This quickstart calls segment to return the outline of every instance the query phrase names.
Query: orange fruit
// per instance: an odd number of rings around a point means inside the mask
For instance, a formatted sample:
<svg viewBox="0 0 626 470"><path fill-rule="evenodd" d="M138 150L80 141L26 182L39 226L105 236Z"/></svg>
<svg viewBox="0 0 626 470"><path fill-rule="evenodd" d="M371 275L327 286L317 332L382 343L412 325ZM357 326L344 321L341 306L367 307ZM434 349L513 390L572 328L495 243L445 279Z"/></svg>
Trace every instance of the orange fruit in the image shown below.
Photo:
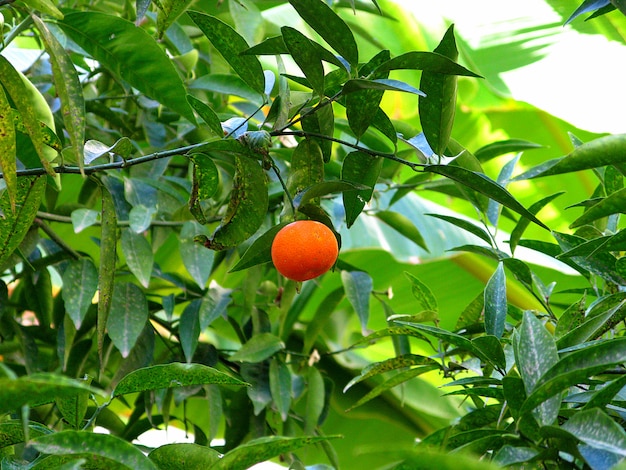
<svg viewBox="0 0 626 470"><path fill-rule="evenodd" d="M324 224L316 221L308 220L303 220L289 223L277 233L272 243L271 252L272 261L277 270L285 277L297 281L303 281L315 278L326 272L335 264L338 254L338 243L333 231Z"/></svg>

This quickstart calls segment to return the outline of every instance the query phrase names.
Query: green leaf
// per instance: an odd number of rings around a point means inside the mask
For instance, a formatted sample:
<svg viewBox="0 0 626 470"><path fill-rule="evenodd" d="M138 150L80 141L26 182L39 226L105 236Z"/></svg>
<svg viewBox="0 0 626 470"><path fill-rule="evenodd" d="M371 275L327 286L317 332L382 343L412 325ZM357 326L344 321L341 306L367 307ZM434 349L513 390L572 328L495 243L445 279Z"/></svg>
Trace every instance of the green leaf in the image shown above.
<svg viewBox="0 0 626 470"><path fill-rule="evenodd" d="M194 237L198 235L206 232L203 227L194 222L185 222L181 231L179 242L179 249L183 264L195 283L202 289L205 287L211 272L215 256L214 252L205 248L202 244L194 241Z"/></svg>
<svg viewBox="0 0 626 470"><path fill-rule="evenodd" d="M202 468L208 468L220 461L220 453L211 448L193 443L176 443L174 444L165 444L151 451L148 455L149 459L155 463L159 470L194 470Z"/></svg>
<svg viewBox="0 0 626 470"><path fill-rule="evenodd" d="M390 371L409 368L415 366L435 365L437 367L441 367L433 359L422 356L411 354L404 354L387 360L370 364L363 369L359 375L350 380L350 382L344 387L343 392L344 393L357 383L367 379Z"/></svg>
<svg viewBox="0 0 626 470"><path fill-rule="evenodd" d="M73 396L65 397L61 397L56 400L56 405L60 412L63 418L72 428L77 429L81 428L87 411L91 393L89 390L83 390ZM81 380L88 385L91 385L92 378L88 376Z"/></svg>
<svg viewBox="0 0 626 470"><path fill-rule="evenodd" d="M83 153L84 164L90 164L97 159L103 157L107 158L107 160L112 160L116 154L125 159L130 156L130 154L136 150L131 140L126 137L122 137L110 146L99 141L91 139L84 143Z"/></svg>
<svg viewBox="0 0 626 470"><path fill-rule="evenodd" d="M375 398L384 392L392 388L416 377L423 374L440 368L439 364L431 364L433 365L420 366L409 369L399 373L375 387L364 396L358 400L349 408L345 411L347 412L362 405Z"/></svg>
<svg viewBox="0 0 626 470"><path fill-rule="evenodd" d="M604 198L589 208L578 218L570 224L570 228L574 228L589 224L601 218L620 213L626 213L626 188L614 192L605 198Z"/></svg>
<svg viewBox="0 0 626 470"><path fill-rule="evenodd" d="M129 283L121 283L115 285L111 302L111 307L107 322L107 327L109 335L113 343L124 358L128 356L140 335L149 317L148 304L145 295L136 285Z"/></svg>
<svg viewBox="0 0 626 470"><path fill-rule="evenodd" d="M626 431L616 422L603 411L597 408L577 412L566 422L561 427L589 446L616 454L622 457L626 457Z"/></svg>
<svg viewBox="0 0 626 470"><path fill-rule="evenodd" d="M25 442L24 423L21 421L15 420L11 420L0 423L0 449L17 444ZM28 422L28 437L33 438L53 432L39 423L33 422Z"/></svg>
<svg viewBox="0 0 626 470"><path fill-rule="evenodd" d="M163 37L164 33L188 7L192 2L194 0L160 0L154 3L158 6L157 20L157 35L160 40Z"/></svg>
<svg viewBox="0 0 626 470"><path fill-rule="evenodd" d="M332 138L334 133L334 115L332 105L326 98L316 106L314 112L308 113L302 112L303 117L301 123L303 131L318 134ZM323 159L327 164L330 160L332 152L332 146L333 142L331 140L317 137L309 137L308 140L316 141L322 151Z"/></svg>
<svg viewBox="0 0 626 470"><path fill-rule="evenodd" d="M358 57L358 48L350 27L325 3L318 0L289 0L289 2L302 18L337 52L353 67L356 68L359 62Z"/></svg>
<svg viewBox="0 0 626 470"><path fill-rule="evenodd" d="M456 104L457 76L438 73L425 70L421 73L420 88L424 93L419 98L419 116L422 129L428 144L436 155L443 156L450 137L455 116ZM454 61L459 57L454 36L454 25L451 25L434 51Z"/></svg>
<svg viewBox="0 0 626 470"><path fill-rule="evenodd" d="M117 76L128 82L131 86L175 111L194 124L195 119L193 112L186 99L186 92L178 72L163 50L145 30L120 17L93 11L88 12L70 12L58 24L69 37L101 64L109 69Z"/></svg>
<svg viewBox="0 0 626 470"><path fill-rule="evenodd" d="M378 211L373 214L377 218L420 247L427 252L429 252L428 246L421 233L410 219L401 213L393 211Z"/></svg>
<svg viewBox="0 0 626 470"><path fill-rule="evenodd" d="M181 314L178 327L181 346L185 357L188 363L191 363L198 344L198 340L200 332L199 315L199 311L202 303L202 299L195 299L187 305Z"/></svg>
<svg viewBox="0 0 626 470"><path fill-rule="evenodd" d="M530 223L529 218L521 218L511 232L509 244L512 253L514 252L524 232ZM528 210L531 214L537 214L541 209L549 204L557 197L563 194L563 192L559 192L545 197L531 205Z"/></svg>
<svg viewBox="0 0 626 470"><path fill-rule="evenodd" d="M487 335L474 338L471 340L472 344L476 349L481 351L484 357L489 357L491 363L502 370L506 370L506 359L503 347L500 339L492 335Z"/></svg>
<svg viewBox="0 0 626 470"><path fill-rule="evenodd" d="M37 373L15 379L0 378L0 414L11 412L19 411L22 406L27 405L32 408L44 404L50 403L59 398L76 396L76 394L84 390L102 396L104 395L102 391L89 386L86 382L73 379L57 374L47 373Z"/></svg>
<svg viewBox="0 0 626 470"><path fill-rule="evenodd" d="M11 202L11 197L8 191L4 191L0 196L0 268L4 265L21 243L31 227L45 192L46 182L46 177L20 177L17 181L17 191L15 195L15 200ZM13 203L16 210L12 211Z"/></svg>
<svg viewBox="0 0 626 470"><path fill-rule="evenodd" d="M513 181L566 173L577 172L582 170L602 167L608 165L618 165L623 163L623 156L626 149L626 134L615 134L598 138L580 145L567 155L559 158L547 161L523 173L512 179Z"/></svg>
<svg viewBox="0 0 626 470"><path fill-rule="evenodd" d="M98 272L95 266L91 260L87 258L82 259L71 262L67 267L63 273L62 279L63 283L62 295L64 302L66 312L74 324L77 330L80 328L88 309L92 305L92 301L98 286Z"/></svg>
<svg viewBox="0 0 626 470"><path fill-rule="evenodd" d="M521 464L530 460L531 460L539 454L538 450L528 447L516 447L509 445L505 445L494 455L493 462L503 467L517 464Z"/></svg>
<svg viewBox="0 0 626 470"><path fill-rule="evenodd" d="M503 263L499 262L495 271L487 283L485 290L484 312L485 320L485 331L489 334L496 336L497 338L501 338L504 332L507 312L506 281L506 276Z"/></svg>
<svg viewBox="0 0 626 470"><path fill-rule="evenodd" d="M196 153L191 157L193 162L192 185L189 200L189 210L199 223L206 225L209 221L205 213L204 207L207 203L217 192L219 188L219 171L213 161L208 155L200 153Z"/></svg>
<svg viewBox="0 0 626 470"><path fill-rule="evenodd" d="M370 189L363 185L352 183L345 181L325 181L313 185L298 193L293 199L294 205L296 209L307 204L311 200L330 194L348 191L363 190Z"/></svg>
<svg viewBox="0 0 626 470"><path fill-rule="evenodd" d="M225 315L226 310L232 300L231 296L232 290L220 286L216 283L212 282L206 294L203 298L199 313L199 323L201 331L205 330L213 321L221 316Z"/></svg>
<svg viewBox="0 0 626 470"><path fill-rule="evenodd" d="M257 363L262 361L270 357L275 353L285 348L285 345L280 338L270 333L260 333L251 338L236 352L230 356L229 360L234 361Z"/></svg>
<svg viewBox="0 0 626 470"><path fill-rule="evenodd" d="M304 336L303 354L309 354L314 346L320 334L327 325L327 321L336 310L337 307L344 297L344 289L341 287L338 288L329 293L320 303L311 321L308 324Z"/></svg>
<svg viewBox="0 0 626 470"><path fill-rule="evenodd" d="M236 246L249 238L258 230L266 216L269 200L267 185L267 179L263 169L257 161L245 156L235 155L236 170L230 198L226 212L219 227L215 231L212 237L205 245L209 248L215 250L222 250Z"/></svg>
<svg viewBox="0 0 626 470"><path fill-rule="evenodd" d="M17 187L17 155L16 132L13 115L14 110L12 109L5 93L4 88L0 87L0 135L3 137L0 140L0 168L10 203L11 211L15 211L16 207Z"/></svg>
<svg viewBox="0 0 626 470"><path fill-rule="evenodd" d="M39 437L32 442L33 447L45 454L54 454L58 455L92 453L109 459L137 470L158 470L156 466L134 445L118 437L108 434L99 434L88 431L63 431Z"/></svg>
<svg viewBox="0 0 626 470"><path fill-rule="evenodd" d="M527 218L541 227L547 229L549 228L539 220L530 212L525 208L503 187L482 173L475 172L462 167L450 165L425 165L424 171L436 173L451 179L490 198L508 208Z"/></svg>
<svg viewBox="0 0 626 470"><path fill-rule="evenodd" d="M369 188L363 190L346 192L343 193L343 202L346 214L346 223L348 228L351 227L365 206L371 198L374 191L375 185L381 172L383 161L383 157L375 157L359 151L354 151L345 156L342 168L341 177L343 181L364 185Z"/></svg>
<svg viewBox="0 0 626 470"><path fill-rule="evenodd" d="M288 222L283 222L273 227L257 238L254 241L244 253L234 267L231 268L229 272L234 272L249 268L261 264L271 262L271 248L274 237Z"/></svg>
<svg viewBox="0 0 626 470"><path fill-rule="evenodd" d="M422 96L425 95L422 91L402 81L390 79L373 79L369 80L365 79L351 79L346 82L342 89L344 95L352 94L356 92L367 90L384 91L394 91L405 92L415 94Z"/></svg>
<svg viewBox="0 0 626 470"><path fill-rule="evenodd" d="M571 353L562 358L552 367L545 372L536 384L533 392L528 396L521 409L521 413L530 411L540 404L569 387L585 381L590 377L622 362L626 356L626 338L617 338L617 339L602 341Z"/></svg>
<svg viewBox="0 0 626 470"><path fill-rule="evenodd" d="M50 57L56 93L61 101L61 113L79 167L82 171L84 165L83 154L85 135L85 105L83 91L78 75L70 56L41 19L34 15L33 20L45 45L46 50Z"/></svg>
<svg viewBox="0 0 626 470"><path fill-rule="evenodd" d="M405 275L411 283L411 288L413 296L419 302L421 310L432 311L438 311L438 305L436 298L428 286L411 273L404 271Z"/></svg>
<svg viewBox="0 0 626 470"><path fill-rule="evenodd" d="M298 193L315 184L323 182L324 178L324 164L322 151L317 141L310 139L303 139L293 151L291 158L291 169L287 183L287 190L293 195Z"/></svg>
<svg viewBox="0 0 626 470"><path fill-rule="evenodd" d="M150 244L144 236L129 229L125 229L121 231L121 247L130 271L134 274L142 285L147 288L150 282L154 261L154 255Z"/></svg>
<svg viewBox="0 0 626 470"><path fill-rule="evenodd" d="M557 363L559 359L554 338L532 312L526 311L519 329L519 334L514 337L514 348L517 367L524 382L524 387L528 396L534 391L542 376ZM561 402L560 395L555 397L543 403L535 410L534 414L540 424L545 426L550 425L557 419Z"/></svg>
<svg viewBox="0 0 626 470"><path fill-rule="evenodd" d="M476 236L484 241L489 245L491 245L492 241L491 237L488 232L484 229L467 220L456 217L440 214L429 213L424 215L426 215L440 219L450 223Z"/></svg>
<svg viewBox="0 0 626 470"><path fill-rule="evenodd" d="M320 53L318 49L310 39L296 29L290 27L284 26L281 30L285 44L293 59L302 71L307 79L312 88L320 97L324 96L324 70Z"/></svg>
<svg viewBox="0 0 626 470"><path fill-rule="evenodd" d="M292 383L291 376L288 366L275 358L270 362L269 379L269 384L274 404L283 421L286 421L287 419L291 404Z"/></svg>
<svg viewBox="0 0 626 470"><path fill-rule="evenodd" d="M19 72L14 67L4 56L0 56L0 81L13 102L23 126L30 139L42 165L50 176L55 176L55 172L49 162L49 157L46 153L44 148L45 136L37 112L39 107L39 103L34 102L33 99L35 93L41 96L32 84Z"/></svg>
<svg viewBox="0 0 626 470"><path fill-rule="evenodd" d="M265 90L265 79L261 62L254 56L240 54L249 48L245 39L230 26L217 18L206 14L194 11L190 11L187 13L213 45L245 83L258 93L263 95Z"/></svg>
<svg viewBox="0 0 626 470"><path fill-rule="evenodd" d="M24 0L24 2L32 8L46 14L51 16L57 19L63 19L63 14L57 7L52 0Z"/></svg>
<svg viewBox="0 0 626 470"><path fill-rule="evenodd" d="M383 50L376 55L366 64L359 71L360 76L368 76L370 80L359 79L347 81L342 88L342 92L345 96L346 114L350 128L359 140L371 124L375 121L381 100L386 89L384 82L380 83L375 79L383 80L388 78L389 72L384 72L377 74L372 73L376 67L390 58L390 54L388 50Z"/></svg>
<svg viewBox="0 0 626 470"><path fill-rule="evenodd" d="M304 414L304 431L305 435L313 435L320 422L320 418L323 412L326 392L325 393L324 381L322 375L316 367L309 367L306 375L307 385L306 406Z"/></svg>
<svg viewBox="0 0 626 470"><path fill-rule="evenodd" d="M360 271L341 271L341 278L344 288L346 297L352 306L358 317L361 325L362 332L366 332L370 311L370 298L373 288L373 281L371 277L368 273Z"/></svg>
<svg viewBox="0 0 626 470"><path fill-rule="evenodd" d="M474 154L481 162L485 162L501 155L511 153L522 152L526 150L534 149L543 147L542 145L528 141L519 139L508 139L506 140L498 141L485 145L474 152Z"/></svg>
<svg viewBox="0 0 626 470"><path fill-rule="evenodd" d="M216 136L223 137L224 133L220 119L212 108L207 104L192 95L188 94L186 98L191 107L195 110L204 122L206 123Z"/></svg>
<svg viewBox="0 0 626 470"><path fill-rule="evenodd" d="M78 233L87 228L97 223L99 215L99 212L94 210L88 209L75 209L71 214L72 225L75 233Z"/></svg>
<svg viewBox="0 0 626 470"><path fill-rule="evenodd" d="M225 454L222 459L213 466L210 470L245 470L257 463L263 462L282 454L292 452L306 445L317 443L336 438L337 436L311 437L295 437L268 436L257 438L240 445Z"/></svg>
<svg viewBox="0 0 626 470"><path fill-rule="evenodd" d="M392 70L411 69L422 70L435 73L474 77L483 78L462 66L444 55L434 52L413 51L399 55L385 62L376 68L375 73L380 73Z"/></svg>
<svg viewBox="0 0 626 470"><path fill-rule="evenodd" d="M174 362L166 364L160 364L138 369L125 376L115 387L112 393L112 398L126 394L177 387L211 384L245 386L244 382L216 369L200 364L187 364Z"/></svg>

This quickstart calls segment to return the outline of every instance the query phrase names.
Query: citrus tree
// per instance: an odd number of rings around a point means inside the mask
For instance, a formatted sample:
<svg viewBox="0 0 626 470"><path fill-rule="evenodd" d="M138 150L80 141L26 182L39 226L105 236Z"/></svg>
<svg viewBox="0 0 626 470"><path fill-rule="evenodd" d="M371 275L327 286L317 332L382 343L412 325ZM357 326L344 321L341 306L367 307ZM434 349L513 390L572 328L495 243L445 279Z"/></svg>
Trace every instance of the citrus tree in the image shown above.
<svg viewBox="0 0 626 470"><path fill-rule="evenodd" d="M488 468L503 467L605 469L617 467L626 455L626 373L624 233L619 219L625 205L626 136L585 132L532 107L493 93L494 66L486 67L486 51L474 51L451 26L432 34L391 1L249 0L206 2L166 0L137 2L20 0L1 3L3 43L0 58L0 355L0 449L3 468L245 469L271 458L290 468ZM606 0L562 11L564 20L579 28L582 14L623 43L626 36L623 2ZM148 447L136 440L148 430L174 427L186 430L192 442Z"/></svg>

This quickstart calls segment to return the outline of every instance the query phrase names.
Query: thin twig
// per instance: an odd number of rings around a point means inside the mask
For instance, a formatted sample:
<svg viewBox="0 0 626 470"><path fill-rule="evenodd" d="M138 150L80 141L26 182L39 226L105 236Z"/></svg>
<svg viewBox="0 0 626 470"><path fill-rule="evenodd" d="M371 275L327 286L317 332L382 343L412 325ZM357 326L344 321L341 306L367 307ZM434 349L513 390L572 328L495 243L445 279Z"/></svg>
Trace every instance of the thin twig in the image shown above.
<svg viewBox="0 0 626 470"><path fill-rule="evenodd" d="M43 220L36 218L35 223L45 232L48 237L52 240L73 258L77 260L81 258L81 255L72 248L60 237L52 230L50 226L46 224Z"/></svg>
<svg viewBox="0 0 626 470"><path fill-rule="evenodd" d="M71 217L42 211L38 211L36 216L40 219L62 223L72 223ZM186 221L176 221L154 220L150 222L150 226L158 226L165 227L169 226L173 227L182 226ZM125 227L130 226L130 221L118 221L116 226ZM220 218L208 219L208 222L216 222L222 219ZM97 226L101 225L101 221L96 221L91 225Z"/></svg>

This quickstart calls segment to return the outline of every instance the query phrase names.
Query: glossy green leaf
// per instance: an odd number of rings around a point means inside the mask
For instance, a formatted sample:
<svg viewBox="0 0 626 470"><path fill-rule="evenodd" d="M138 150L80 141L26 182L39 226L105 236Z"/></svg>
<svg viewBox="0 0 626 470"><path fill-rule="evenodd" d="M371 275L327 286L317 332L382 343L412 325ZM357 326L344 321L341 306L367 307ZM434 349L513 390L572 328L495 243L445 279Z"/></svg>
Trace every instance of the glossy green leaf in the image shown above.
<svg viewBox="0 0 626 470"><path fill-rule="evenodd" d="M192 186L189 198L189 210L199 223L206 224L210 221L205 213L205 206L210 199L215 195L219 188L219 171L213 161L207 154L197 153L192 156L193 165L192 180Z"/></svg>
<svg viewBox="0 0 626 470"><path fill-rule="evenodd" d="M247 385L240 380L210 367L200 364L187 364L174 362L166 364L160 364L143 368L137 369L125 376L115 387L111 396L115 397L127 394L168 388L210 384L243 386Z"/></svg>
<svg viewBox="0 0 626 470"><path fill-rule="evenodd" d="M291 374L287 365L283 362L274 359L270 362L269 379L269 384L274 404L283 421L286 421L287 419L291 404L292 385Z"/></svg>
<svg viewBox="0 0 626 470"><path fill-rule="evenodd" d="M329 293L321 302L316 310L311 322L308 323L304 336L304 344L302 350L304 354L309 354L314 346L319 336L327 325L327 323L339 304L344 299L344 289L341 287L338 288Z"/></svg>
<svg viewBox="0 0 626 470"><path fill-rule="evenodd" d="M507 312L506 281L506 276L503 263L501 261L490 278L485 288L484 314L485 318L485 331L489 334L501 338L504 332Z"/></svg>
<svg viewBox="0 0 626 470"><path fill-rule="evenodd" d="M522 412L527 412L569 387L584 381L590 377L611 367L621 363L626 355L626 338L619 338L600 342L570 353L561 359L552 367L545 372L536 384L534 390L528 397L522 407Z"/></svg>
<svg viewBox="0 0 626 470"><path fill-rule="evenodd" d="M348 228L352 226L358 216L371 198L374 190L375 185L381 172L383 161L382 157L374 157L359 151L354 151L345 156L342 168L341 177L343 181L360 184L369 187L366 189L357 191L343 192L343 202L346 213L346 223Z"/></svg>
<svg viewBox="0 0 626 470"><path fill-rule="evenodd" d="M84 153L83 158L85 164L89 165L97 159L103 157L104 157L108 160L113 160L114 156L117 155L125 159L130 156L130 154L136 150L131 140L125 136L116 141L113 145L108 145L96 140L91 139L85 142L83 150Z"/></svg>
<svg viewBox="0 0 626 470"><path fill-rule="evenodd" d="M220 460L220 453L211 448L193 443L175 443L173 444L165 444L151 451L148 455L149 459L157 466L159 470L195 470L201 468L209 468Z"/></svg>
<svg viewBox="0 0 626 470"><path fill-rule="evenodd" d="M249 362L253 363L260 362L270 357L275 353L285 348L285 345L280 338L270 333L261 333L256 335L255 335L242 345L242 347L229 358L232 361Z"/></svg>
<svg viewBox="0 0 626 470"><path fill-rule="evenodd" d="M199 323L201 331L205 330L213 321L221 316L225 315L227 307L229 306L232 300L231 296L232 290L230 289L224 288L212 282L206 294L203 298L199 313Z"/></svg>
<svg viewBox="0 0 626 470"><path fill-rule="evenodd" d="M127 264L130 270L137 278L142 285L147 288L150 282L154 261L154 257L151 246L147 239L142 234L138 234L128 229L121 230L121 247Z"/></svg>
<svg viewBox="0 0 626 470"><path fill-rule="evenodd" d="M304 431L305 435L314 435L315 431L320 423L320 418L323 412L326 392L325 394L324 380L319 370L315 367L308 367L306 377L308 388L306 398L306 406L304 414Z"/></svg>
<svg viewBox="0 0 626 470"><path fill-rule="evenodd" d="M440 219L450 223L476 236L490 245L492 244L492 240L490 234L483 228L468 220L452 216L439 214L430 213L426 215Z"/></svg>
<svg viewBox="0 0 626 470"><path fill-rule="evenodd" d="M221 250L233 247L238 245L253 235L260 227L265 217L269 202L269 198L267 186L267 179L263 169L258 162L246 156L235 155L236 170L229 202L224 216L220 225L206 244L208 248L215 250Z"/></svg>
<svg viewBox="0 0 626 470"><path fill-rule="evenodd" d="M67 267L63 273L62 279L63 283L62 295L64 302L66 313L71 319L77 329L79 329L92 302L98 286L98 270L90 259L86 258L71 262Z"/></svg>
<svg viewBox="0 0 626 470"><path fill-rule="evenodd" d="M357 66L359 62L358 57L358 50L356 42L352 32L346 23L325 3L318 0L289 0L289 2L302 18L337 52L353 67Z"/></svg>
<svg viewBox="0 0 626 470"><path fill-rule="evenodd" d="M302 71L307 79L312 88L320 97L324 95L324 70L318 48L303 34L294 28L283 26L281 30L285 44L293 59Z"/></svg>
<svg viewBox="0 0 626 470"><path fill-rule="evenodd" d="M542 376L557 363L559 359L554 338L532 312L526 311L519 329L519 335L515 336L514 347L517 367L523 380L526 392L529 396L535 389ZM536 418L541 425L552 425L558 416L561 401L560 396L556 396L542 403L534 412Z"/></svg>
<svg viewBox="0 0 626 470"><path fill-rule="evenodd" d="M334 115L332 105L328 100L323 100L316 106L315 111L304 115L301 122L302 128L305 132L319 134L324 136L333 137L334 131ZM324 162L329 163L332 152L332 140L316 137L311 137L308 139L316 141L322 151Z"/></svg>
<svg viewBox="0 0 626 470"><path fill-rule="evenodd" d="M548 227L544 224L525 208L503 187L483 174L472 171L462 167L447 165L425 165L424 171L436 173L451 179L465 186L482 194L525 217L543 228L548 229Z"/></svg>
<svg viewBox="0 0 626 470"><path fill-rule="evenodd" d="M102 391L89 386L86 382L69 378L58 374L46 373L37 373L15 379L0 378L0 413L15 412L25 405L32 407L53 402L56 398L69 397L74 396L81 391L85 390L98 395L103 395Z"/></svg>
<svg viewBox="0 0 626 470"><path fill-rule="evenodd" d="M109 69L117 76L128 82L133 87L177 112L190 121L195 124L193 112L186 99L186 93L181 79L173 64L163 50L145 30L138 28L132 23L120 17L93 11L88 12L70 12L58 23L65 33L96 60Z"/></svg>
<svg viewBox="0 0 626 470"><path fill-rule="evenodd" d="M413 366L440 366L435 360L422 356L411 354L400 355L383 361L370 364L363 369L359 375L350 380L343 390L344 393L357 383L380 374L395 370L400 370L412 367Z"/></svg>
<svg viewBox="0 0 626 470"><path fill-rule="evenodd" d="M360 322L362 331L366 331L370 313L370 297L372 293L373 285L372 277L368 273L360 271L341 271L341 278L344 288L346 297L352 306L358 317Z"/></svg>
<svg viewBox="0 0 626 470"><path fill-rule="evenodd" d="M578 218L570 224L570 228L574 228L589 224L601 218L609 216L613 214L626 213L626 189L621 189L604 198L589 208Z"/></svg>
<svg viewBox="0 0 626 470"><path fill-rule="evenodd" d="M582 170L602 167L608 165L618 165L623 162L623 155L626 148L626 134L615 134L598 138L588 142L584 143L577 147L566 156L547 161L530 169L514 178L513 181L580 171Z"/></svg>
<svg viewBox="0 0 626 470"><path fill-rule="evenodd" d="M13 202L8 191L4 191L0 196L0 266L4 265L22 241L31 227L44 194L46 185L46 177L20 177L17 181L17 191Z"/></svg>
<svg viewBox="0 0 626 470"><path fill-rule="evenodd" d="M603 411L597 408L592 409L581 411L573 415L562 427L586 444L592 447L613 453L626 458L626 431L616 422Z"/></svg>
<svg viewBox="0 0 626 470"><path fill-rule="evenodd" d="M86 228L92 226L98 222L99 212L94 210L88 209L75 209L71 215L72 225L75 233L79 233Z"/></svg>
<svg viewBox="0 0 626 470"><path fill-rule="evenodd" d="M203 121L207 124L209 128L216 136L223 137L223 130L220 119L215 112L210 106L194 96L188 94L186 98L191 107L196 111Z"/></svg>
<svg viewBox="0 0 626 470"><path fill-rule="evenodd" d="M523 234L530 223L529 218L521 218L517 223L511 233L509 244L512 253L514 252ZM528 208L529 212L536 215L540 210L552 202L556 198L563 194L563 192L559 192L545 197L534 203Z"/></svg>
<svg viewBox="0 0 626 470"><path fill-rule="evenodd" d="M324 178L324 164L322 151L317 141L309 139L303 139L293 151L291 158L291 169L287 183L287 188L292 196L315 184L323 182Z"/></svg>
<svg viewBox="0 0 626 470"><path fill-rule="evenodd" d="M24 0L24 2L32 8L46 14L51 16L57 19L62 19L64 14L60 11L52 0Z"/></svg>
<svg viewBox="0 0 626 470"><path fill-rule="evenodd" d="M119 283L115 285L111 302L110 312L107 322L107 327L110 338L123 357L127 357L135 344L147 321L149 316L147 300L143 292L136 285L129 283Z"/></svg>
<svg viewBox="0 0 626 470"><path fill-rule="evenodd" d="M481 162L485 162L501 155L509 153L515 153L533 149L542 148L543 146L539 144L521 139L505 139L507 140L498 141L485 145L474 152L474 154Z"/></svg>
<svg viewBox="0 0 626 470"><path fill-rule="evenodd" d="M455 115L456 103L457 76L439 73L426 70L421 73L420 88L424 93L419 97L419 116L422 129L428 143L435 154L439 156L443 156L449 140ZM454 25L451 25L434 51L454 61L458 59L458 52L454 35Z"/></svg>
<svg viewBox="0 0 626 470"><path fill-rule="evenodd" d="M33 15L33 20L45 45L46 50L49 55L52 68L55 90L61 102L61 112L78 165L82 170L84 165L83 156L83 151L85 136L85 105L82 86L75 68L69 55L63 47L41 19Z"/></svg>
<svg viewBox="0 0 626 470"><path fill-rule="evenodd" d="M378 66L375 72L378 73L392 70L409 69L421 70L435 73L465 76L483 78L478 75L445 56L436 52L430 52L414 51L399 55L389 60Z"/></svg>
<svg viewBox="0 0 626 470"><path fill-rule="evenodd" d="M265 80L262 67L259 61L255 56L245 55L240 54L249 48L245 39L230 26L217 18L206 14L194 11L189 11L188 14L212 44L230 65L246 84L259 94L263 95L265 88Z"/></svg>
<svg viewBox="0 0 626 470"><path fill-rule="evenodd" d="M317 443L338 437L336 436L314 437L294 437L268 436L251 440L226 453L223 458L212 467L211 470L246 470L255 464L269 460L279 455L292 452L304 446Z"/></svg>
<svg viewBox="0 0 626 470"><path fill-rule="evenodd" d="M81 429L87 411L91 393L89 390L82 390L73 396L61 397L56 400L56 405L65 421L74 429ZM91 385L92 378L88 376L81 380L87 385Z"/></svg>
<svg viewBox="0 0 626 470"><path fill-rule="evenodd" d="M215 256L214 252L205 248L201 243L194 241L194 237L199 234L206 233L205 229L194 222L185 222L180 234L179 245L180 254L184 265L187 271L191 276L194 281L200 288L204 288L210 275L212 269Z"/></svg>
<svg viewBox="0 0 626 470"><path fill-rule="evenodd" d="M200 299L195 299L187 305L181 314L178 328L181 347L188 364L191 363L198 344L199 336L200 332L199 313L202 302Z"/></svg>
<svg viewBox="0 0 626 470"><path fill-rule="evenodd" d="M273 227L257 238L254 241L243 254L238 262L231 268L229 272L234 272L249 268L261 264L271 262L271 248L274 237L288 222L284 222Z"/></svg>
<svg viewBox="0 0 626 470"><path fill-rule="evenodd" d="M506 370L506 358L502 344L497 336L489 335L479 336L471 340L472 344L476 349L481 351L484 357L489 357L491 363L502 370Z"/></svg>
<svg viewBox="0 0 626 470"><path fill-rule="evenodd" d="M503 165L496 180L497 183L506 188L514 170L520 158L520 154L518 154ZM489 221L494 227L497 227L502 207L500 204L490 199L488 203L486 214Z"/></svg>
<svg viewBox="0 0 626 470"><path fill-rule="evenodd" d="M348 95L357 92L366 90L385 91L396 91L410 93L422 96L426 94L425 93L414 87L404 82L391 79L373 79L369 80L365 79L351 79L346 82L342 89L343 95Z"/></svg>
<svg viewBox="0 0 626 470"><path fill-rule="evenodd" d="M157 34L159 38L162 38L165 32L188 7L192 2L192 0L160 0L154 3L158 6L157 21Z"/></svg>
<svg viewBox="0 0 626 470"><path fill-rule="evenodd" d="M601 388L595 391L590 399L583 407L583 409L587 410L595 408L604 408L611 403L612 400L616 397L626 384L626 374L614 380L609 382L608 382Z"/></svg>
<svg viewBox="0 0 626 470"><path fill-rule="evenodd" d="M530 460L537 456L539 452L538 450L528 447L516 447L509 445L505 445L494 455L493 462L504 467L516 464L521 464Z"/></svg>
<svg viewBox="0 0 626 470"><path fill-rule="evenodd" d="M137 470L157 470L156 466L134 445L118 437L108 434L101 434L85 431L63 431L39 437L32 442L33 447L45 454L74 454L91 453L102 456Z"/></svg>
<svg viewBox="0 0 626 470"><path fill-rule="evenodd" d="M427 252L429 251L428 247L420 231L409 218L399 212L391 211L376 211L373 215L377 218L414 243Z"/></svg>

